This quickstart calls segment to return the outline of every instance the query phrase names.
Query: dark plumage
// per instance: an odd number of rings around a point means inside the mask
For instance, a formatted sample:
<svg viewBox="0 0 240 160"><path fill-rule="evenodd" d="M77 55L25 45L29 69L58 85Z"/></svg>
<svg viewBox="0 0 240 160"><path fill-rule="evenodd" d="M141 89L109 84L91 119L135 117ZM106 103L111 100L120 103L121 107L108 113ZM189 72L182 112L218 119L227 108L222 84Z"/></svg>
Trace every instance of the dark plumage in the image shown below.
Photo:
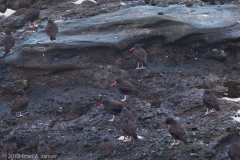
<svg viewBox="0 0 240 160"><path fill-rule="evenodd" d="M133 56L136 60L136 62L138 63L138 67L134 70L143 69L144 69L147 64L147 54L145 50L141 48L141 45L139 44L135 44L135 47L131 48L130 51L133 50L134 50L133 52ZM139 64L142 64L142 67L140 68L139 69Z"/></svg>
<svg viewBox="0 0 240 160"><path fill-rule="evenodd" d="M167 118L166 121L167 127L170 129L168 130L171 135L174 139L174 143L170 144L173 145L177 145L179 144L179 140L183 141L186 145L188 142L187 143L186 133L183 127L176 121L172 118ZM178 143L175 143L175 140L178 140Z"/></svg>
<svg viewBox="0 0 240 160"><path fill-rule="evenodd" d="M136 140L138 139L136 129L136 125L132 122L129 120L127 119L129 118L124 118L121 123L121 126L124 133L128 136L130 136L130 139L128 138L123 142L127 141L131 141L131 137L132 137Z"/></svg>
<svg viewBox="0 0 240 160"><path fill-rule="evenodd" d="M126 96L129 95L138 95L139 93L139 92L129 81L125 80L124 80L121 78L117 78L111 86L115 86L114 85L118 84L118 91L122 94L124 95L124 99L120 100L123 101L127 100L126 99Z"/></svg>
<svg viewBox="0 0 240 160"><path fill-rule="evenodd" d="M111 155L112 155L112 154L114 151L114 143L108 138L104 138L102 143L100 145L100 151L105 158L106 158Z"/></svg>
<svg viewBox="0 0 240 160"><path fill-rule="evenodd" d="M240 144L234 144L229 148L228 152L228 156L232 159L230 160L240 160Z"/></svg>
<svg viewBox="0 0 240 160"><path fill-rule="evenodd" d="M2 40L2 43L5 48L5 54L11 53L10 50L14 45L15 44L15 40L16 40L14 36L12 35L10 31L7 31L6 34Z"/></svg>
<svg viewBox="0 0 240 160"><path fill-rule="evenodd" d="M55 37L58 32L58 26L53 22L55 21L49 20L48 21L48 22L45 29L46 29L46 32L48 36L49 36L51 41L57 40L56 39L56 37Z"/></svg>
<svg viewBox="0 0 240 160"><path fill-rule="evenodd" d="M6 156L6 160L10 160L12 158L9 158L13 156L17 153L17 149L16 138L12 138L8 141L9 142L5 144L3 150L3 154L5 158Z"/></svg>
<svg viewBox="0 0 240 160"><path fill-rule="evenodd" d="M108 121L113 121L114 119L114 115L116 115L120 113L121 113L123 107L124 107L122 103L114 100L104 100L106 101L102 101L104 102L97 107L98 108L102 108L100 107L104 106L104 110L109 113L112 114L113 114L113 118Z"/></svg>
<svg viewBox="0 0 240 160"><path fill-rule="evenodd" d="M11 113L14 114L16 113L14 112L20 111L20 113L19 117L23 116L22 115L22 111L26 109L28 106L28 99L25 94L24 90L20 89L18 90L17 91L17 95L18 95L14 102L13 103L11 107Z"/></svg>
<svg viewBox="0 0 240 160"><path fill-rule="evenodd" d="M135 119L132 113L125 107L124 106L120 115L121 122L124 118L128 118L129 121L134 122L135 122Z"/></svg>
<svg viewBox="0 0 240 160"><path fill-rule="evenodd" d="M49 152L51 152L49 146L44 143L45 142L40 142L38 146L37 153L39 159L42 160L48 160L50 156L51 153Z"/></svg>
<svg viewBox="0 0 240 160"><path fill-rule="evenodd" d="M214 93L209 90L205 90L203 94L203 103L206 105L207 109L207 113L206 111L205 115L209 114L208 109L212 109L210 111L210 113L214 112L213 108L214 109L218 111L220 111L219 106L218 108L218 103L217 98Z"/></svg>
<svg viewBox="0 0 240 160"><path fill-rule="evenodd" d="M144 0L146 5L149 5L150 1L151 0Z"/></svg>
<svg viewBox="0 0 240 160"><path fill-rule="evenodd" d="M220 4L222 5L226 3L226 0L219 0Z"/></svg>
<svg viewBox="0 0 240 160"><path fill-rule="evenodd" d="M203 7L205 3L207 6L209 1L211 4L215 4L215 0L200 0L203 1Z"/></svg>
<svg viewBox="0 0 240 160"><path fill-rule="evenodd" d="M35 25L35 23L34 21L38 19L39 18L40 10L40 6L38 4L34 4L33 6L32 4L32 8L29 8L26 12L22 21L23 25L24 24L27 22L29 22L29 26L30 28L37 27L39 26ZM34 26L32 26L31 27L30 22L33 23L34 23Z"/></svg>

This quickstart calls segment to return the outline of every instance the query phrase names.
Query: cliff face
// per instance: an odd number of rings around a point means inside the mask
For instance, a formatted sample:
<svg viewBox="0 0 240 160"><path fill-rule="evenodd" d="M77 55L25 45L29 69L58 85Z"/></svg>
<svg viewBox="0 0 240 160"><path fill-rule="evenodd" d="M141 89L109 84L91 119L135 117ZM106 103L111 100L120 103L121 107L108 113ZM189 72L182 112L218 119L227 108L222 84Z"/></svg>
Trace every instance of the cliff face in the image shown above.
<svg viewBox="0 0 240 160"><path fill-rule="evenodd" d="M37 147L39 141L47 141L53 153L59 159L102 159L98 149L103 136L113 137L115 144L115 153L108 159L137 159L226 159L229 146L233 143L240 142L238 123L231 118L239 109L238 102L221 99L225 97L236 98L240 94L237 88L239 84L238 76L239 70L239 24L238 20L239 10L237 5L204 7L196 6L188 8L181 6L160 7L152 6L142 6L142 2L125 1L126 5L115 3L100 4L86 3L82 5L75 5L69 2L58 4L51 8L47 6L41 13L39 20L40 26L36 31L30 31L23 27L17 25L12 27L14 23L11 19L20 21L23 13L2 20L3 29L9 29L18 28L14 33L17 38L17 43L13 49L15 53L1 57L0 87L1 121L1 149L9 138L13 136L17 137L18 154L36 154ZM96 107L106 99L120 100L122 97L115 87L109 86L117 77L121 77L132 82L141 93L137 96L129 96L125 104L137 119L137 133L144 138L136 141L124 143L117 139L123 134L118 115L112 123L107 121L111 115ZM167 130L165 123L166 117L174 117L185 127L190 144L185 146L182 142L178 147L169 147L172 139ZM29 107L23 112L24 118L16 118L10 115L10 107L14 98L13 91L19 88L24 88L29 99ZM208 116L203 116L207 109L202 102L202 96L205 88L211 88L216 93L221 111L213 113ZM136 64L129 49L139 42L148 54L148 66L145 70L135 71ZM49 42L45 30L46 22L48 18L61 21L56 22L59 28L56 42ZM54 10L54 15L49 13Z"/></svg>

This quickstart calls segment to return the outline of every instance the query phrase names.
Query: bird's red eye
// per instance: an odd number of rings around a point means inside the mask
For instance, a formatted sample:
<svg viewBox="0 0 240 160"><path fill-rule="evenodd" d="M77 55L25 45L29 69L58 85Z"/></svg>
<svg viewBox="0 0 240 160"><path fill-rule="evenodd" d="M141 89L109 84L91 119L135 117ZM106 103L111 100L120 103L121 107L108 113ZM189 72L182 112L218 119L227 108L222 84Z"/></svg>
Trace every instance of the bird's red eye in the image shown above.
<svg viewBox="0 0 240 160"><path fill-rule="evenodd" d="M19 93L17 96L18 97L20 97Z"/></svg>

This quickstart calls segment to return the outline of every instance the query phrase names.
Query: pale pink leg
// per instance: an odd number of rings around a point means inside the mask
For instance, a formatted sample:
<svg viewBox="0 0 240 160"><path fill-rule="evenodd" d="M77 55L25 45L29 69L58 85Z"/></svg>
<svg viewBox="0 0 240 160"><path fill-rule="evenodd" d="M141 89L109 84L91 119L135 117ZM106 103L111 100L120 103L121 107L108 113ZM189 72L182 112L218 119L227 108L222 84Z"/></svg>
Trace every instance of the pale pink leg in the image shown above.
<svg viewBox="0 0 240 160"><path fill-rule="evenodd" d="M131 140L131 135L130 138L128 138L122 142L132 141Z"/></svg>
<svg viewBox="0 0 240 160"><path fill-rule="evenodd" d="M179 139L177 144L175 141L174 139L174 141L171 145L171 146L178 145L179 145Z"/></svg>
<svg viewBox="0 0 240 160"><path fill-rule="evenodd" d="M114 120L114 116L113 114L113 118L107 121L113 122Z"/></svg>
<svg viewBox="0 0 240 160"><path fill-rule="evenodd" d="M203 115L208 115L209 113L208 109L207 107L207 112Z"/></svg>
<svg viewBox="0 0 240 160"><path fill-rule="evenodd" d="M21 111L20 110L20 115L17 117L22 117L23 116Z"/></svg>
<svg viewBox="0 0 240 160"><path fill-rule="evenodd" d="M34 23L36 22L33 22L35 28L36 28L40 27Z"/></svg>
<svg viewBox="0 0 240 160"><path fill-rule="evenodd" d="M126 96L125 94L123 99L121 99L122 103L124 101L126 101L127 94Z"/></svg>

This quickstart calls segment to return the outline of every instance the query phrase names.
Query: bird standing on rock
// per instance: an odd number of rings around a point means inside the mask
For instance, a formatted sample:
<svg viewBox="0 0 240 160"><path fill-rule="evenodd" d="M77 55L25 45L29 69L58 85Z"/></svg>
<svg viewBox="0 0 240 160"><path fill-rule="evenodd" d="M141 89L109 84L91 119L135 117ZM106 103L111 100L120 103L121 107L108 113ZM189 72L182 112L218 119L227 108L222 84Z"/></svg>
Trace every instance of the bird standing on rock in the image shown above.
<svg viewBox="0 0 240 160"><path fill-rule="evenodd" d="M144 0L146 5L149 5L150 1L151 0Z"/></svg>
<svg viewBox="0 0 240 160"><path fill-rule="evenodd" d="M172 145L177 145L179 144L179 140L183 141L186 145L188 142L187 143L186 133L184 129L177 121L172 118L167 118L166 121L167 127L169 128L168 130L171 135L174 139L174 142L170 145L174 146ZM175 142L175 140L178 140L178 143Z"/></svg>
<svg viewBox="0 0 240 160"><path fill-rule="evenodd" d="M117 84L118 84L118 91L122 94L124 95L124 99L120 100L122 101L125 101L128 94L129 95L138 95L139 93L139 92L129 81L125 80L122 79L122 78L118 78L114 81L115 82L110 85L113 86Z"/></svg>
<svg viewBox="0 0 240 160"><path fill-rule="evenodd" d="M16 113L14 112L20 111L20 115L17 117L22 117L22 111L26 109L28 106L28 99L25 94L24 90L20 89L15 93L17 93L17 97L13 103L11 107L11 113L14 114Z"/></svg>
<svg viewBox="0 0 240 160"><path fill-rule="evenodd" d="M206 106L207 108L207 112L204 114L207 115L210 113L213 113L214 111L214 109L218 111L220 111L219 106L218 108L218 103L216 95L211 91L207 89L207 90L204 91L203 96L203 102ZM208 112L208 109L210 109L210 112Z"/></svg>
<svg viewBox="0 0 240 160"><path fill-rule="evenodd" d="M46 32L49 37L50 37L50 41L52 42L56 40L56 37L55 37L58 32L58 26L53 22L55 21L49 20L48 21L48 22L45 29L46 29Z"/></svg>
<svg viewBox="0 0 240 160"><path fill-rule="evenodd" d="M51 151L48 145L46 144L44 143L46 142L40 142L38 146L37 153L39 159L42 160L48 160L51 153L50 154Z"/></svg>
<svg viewBox="0 0 240 160"><path fill-rule="evenodd" d="M234 144L229 148L228 152L228 156L232 159L230 160L240 160L240 144Z"/></svg>
<svg viewBox="0 0 240 160"><path fill-rule="evenodd" d="M13 156L17 153L17 149L16 138L11 138L8 142L8 143L4 145L3 152L4 157L6 157L6 160L14 160L12 159L16 156Z"/></svg>
<svg viewBox="0 0 240 160"><path fill-rule="evenodd" d="M121 123L121 126L123 131L127 136L127 139L122 142L132 141L131 140L132 136L135 140L138 140L136 129L136 125L127 118L124 118ZM128 137L129 135L130 137L129 139Z"/></svg>
<svg viewBox="0 0 240 160"><path fill-rule="evenodd" d="M200 0L204 2L203 3L202 5L204 6L204 3L207 7L209 1L211 4L215 4L215 0Z"/></svg>
<svg viewBox="0 0 240 160"><path fill-rule="evenodd" d="M39 18L40 10L40 6L38 4L34 4L33 6L32 4L32 8L29 8L26 12L22 21L23 24L25 24L28 20L29 24L29 28L33 28L38 27L40 26L36 25L34 21L38 19ZM33 26L30 24L33 23Z"/></svg>
<svg viewBox="0 0 240 160"><path fill-rule="evenodd" d="M136 60L138 65L138 67L134 70L145 69L144 65L145 67L147 63L147 54L145 50L141 48L141 45L139 44L135 44L135 47L131 48L130 51L134 50L133 52L133 56ZM141 62L142 67L140 68L139 69L139 65Z"/></svg>
<svg viewBox="0 0 240 160"><path fill-rule="evenodd" d="M107 160L107 157L111 155L112 155L112 154L114 151L114 143L108 138L104 138L102 143L100 145L100 151L102 154L106 159Z"/></svg>
<svg viewBox="0 0 240 160"><path fill-rule="evenodd" d="M109 114L113 114L113 118L108 121L113 122L114 120L114 115L116 115L120 113L121 113L123 107L124 107L122 103L114 100L104 100L106 101L102 101L104 102L97 107L98 108L102 108L100 107L104 106L104 109L105 111L111 113Z"/></svg>
<svg viewBox="0 0 240 160"><path fill-rule="evenodd" d="M12 53L11 48L14 46L16 38L15 40L15 38L11 33L10 31L7 31L5 32L6 34L2 40L2 43L5 48L5 54L11 54Z"/></svg>

